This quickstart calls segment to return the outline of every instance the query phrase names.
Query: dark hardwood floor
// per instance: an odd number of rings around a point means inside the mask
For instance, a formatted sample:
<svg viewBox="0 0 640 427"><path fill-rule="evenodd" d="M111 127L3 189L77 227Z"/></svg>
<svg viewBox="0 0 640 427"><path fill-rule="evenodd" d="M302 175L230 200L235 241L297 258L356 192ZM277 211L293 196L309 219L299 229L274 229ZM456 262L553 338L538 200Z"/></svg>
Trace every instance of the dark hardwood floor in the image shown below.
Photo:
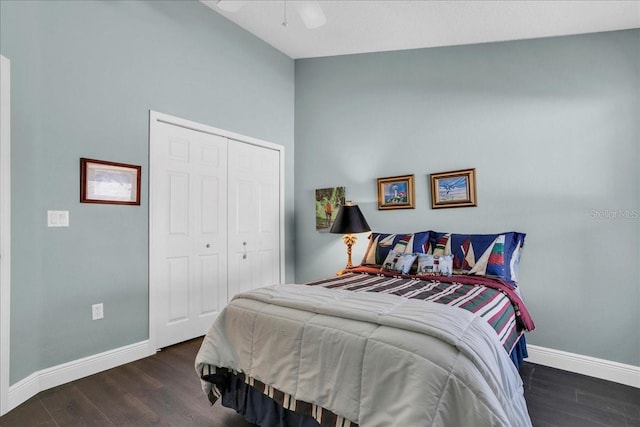
<svg viewBox="0 0 640 427"><path fill-rule="evenodd" d="M167 348L153 356L66 384L40 393L0 418L0 426L8 427L53 426L145 426L149 425L176 426L251 427L239 415L217 403L211 407L203 393L193 367L193 362L201 341L197 339ZM526 363L520 370L525 384L525 394L533 424L537 427L600 426L640 426L640 389L617 384L537 365Z"/></svg>

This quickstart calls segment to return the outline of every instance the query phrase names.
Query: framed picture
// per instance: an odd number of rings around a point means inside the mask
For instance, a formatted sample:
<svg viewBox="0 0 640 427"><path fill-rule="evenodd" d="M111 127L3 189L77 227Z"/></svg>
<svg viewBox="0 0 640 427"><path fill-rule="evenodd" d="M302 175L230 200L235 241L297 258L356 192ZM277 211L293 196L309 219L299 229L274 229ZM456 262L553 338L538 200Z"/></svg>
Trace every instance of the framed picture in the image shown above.
<svg viewBox="0 0 640 427"><path fill-rule="evenodd" d="M455 171L436 173L430 175L431 187L431 195L432 209L441 208L466 207L477 206L476 195L476 179L475 168Z"/></svg>
<svg viewBox="0 0 640 427"><path fill-rule="evenodd" d="M345 187L332 187L334 188L315 189L315 204L316 230L320 232L329 232L340 206L345 204Z"/></svg>
<svg viewBox="0 0 640 427"><path fill-rule="evenodd" d="M100 203L111 204L140 205L141 166L82 158L81 157L80 162L81 167L80 200L81 203Z"/></svg>
<svg viewBox="0 0 640 427"><path fill-rule="evenodd" d="M378 178L378 210L395 209L411 209L415 208L414 195L414 175L399 176L382 178Z"/></svg>

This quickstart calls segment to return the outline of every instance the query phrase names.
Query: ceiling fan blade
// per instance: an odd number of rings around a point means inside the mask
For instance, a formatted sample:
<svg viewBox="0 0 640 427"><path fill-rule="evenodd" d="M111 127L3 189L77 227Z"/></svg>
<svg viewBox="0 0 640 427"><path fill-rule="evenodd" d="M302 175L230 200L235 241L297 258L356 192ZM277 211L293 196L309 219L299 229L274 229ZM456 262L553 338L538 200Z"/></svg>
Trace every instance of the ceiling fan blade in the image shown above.
<svg viewBox="0 0 640 427"><path fill-rule="evenodd" d="M230 12L236 12L241 8L248 2L244 0L218 0L216 4L217 7L223 10Z"/></svg>
<svg viewBox="0 0 640 427"><path fill-rule="evenodd" d="M327 19L318 1L295 1L293 4L304 24L309 29L314 29L322 26L326 24Z"/></svg>

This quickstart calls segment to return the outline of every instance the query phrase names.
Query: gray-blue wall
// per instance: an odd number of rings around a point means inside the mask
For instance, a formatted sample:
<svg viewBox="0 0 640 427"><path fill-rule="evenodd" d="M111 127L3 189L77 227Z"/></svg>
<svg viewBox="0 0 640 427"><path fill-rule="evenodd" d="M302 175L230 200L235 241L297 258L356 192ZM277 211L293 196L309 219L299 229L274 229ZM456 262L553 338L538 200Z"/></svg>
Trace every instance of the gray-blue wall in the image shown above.
<svg viewBox="0 0 640 427"><path fill-rule="evenodd" d="M631 31L516 42L301 60L294 62L198 2L69 1L0 1L0 51L12 63L12 281L11 384L41 369L148 338L148 113L151 109L284 145L286 149L286 208L287 280L300 282L329 275L345 265L345 248L339 236L314 232L313 192L317 188L346 185L348 198L359 203L373 228L382 231L415 231L429 228L480 233L515 229L529 233L523 258L521 287L539 328L528 337L531 343L640 366L639 324L638 219L625 218L617 210L639 211L639 94L640 31ZM143 165L142 207L79 204L79 158L83 156ZM479 207L434 211L429 208L427 173L477 167ZM376 177L416 174L416 210L381 212L376 209ZM70 210L70 229L46 229L46 209ZM105 302L105 321L90 321L90 304ZM353 254L356 261L362 256L367 239L362 234ZM294 180L296 224L294 229Z"/></svg>
<svg viewBox="0 0 640 427"><path fill-rule="evenodd" d="M521 266L521 288L538 328L527 337L531 344L640 366L640 359L639 212L640 31L634 30L569 37L310 59L296 61L295 201L296 223L296 279L300 282L326 276L343 267L347 256L340 236L316 233L314 226L314 189L346 185L347 197L360 205L370 225L375 231L408 232L428 229L472 233L516 230L528 233ZM428 179L429 173L476 167L477 171L478 208L430 210ZM416 174L416 208L412 210L377 211L376 177ZM354 250L354 261L360 261L366 247L366 234L362 234Z"/></svg>
<svg viewBox="0 0 640 427"><path fill-rule="evenodd" d="M0 52L12 61L12 234L11 384L38 370L148 339L148 113L154 110L284 145L286 160L286 209L287 279L294 278L293 257L294 61L241 29L197 1L1 1L0 6ZM141 207L79 204L79 157L85 157L143 165L142 203ZM70 210L70 228L46 228L46 210ZM91 321L91 303L104 302L105 320Z"/></svg>

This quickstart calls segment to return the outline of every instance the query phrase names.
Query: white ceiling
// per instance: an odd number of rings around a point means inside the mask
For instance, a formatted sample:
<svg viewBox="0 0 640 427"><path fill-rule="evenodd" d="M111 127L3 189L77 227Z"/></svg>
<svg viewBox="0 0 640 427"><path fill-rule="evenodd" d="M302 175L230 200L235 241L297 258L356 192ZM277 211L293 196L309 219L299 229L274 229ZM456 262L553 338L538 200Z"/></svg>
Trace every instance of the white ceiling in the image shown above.
<svg viewBox="0 0 640 427"><path fill-rule="evenodd" d="M520 0L485 1L377 0L318 0L327 18L327 24L311 31L304 26L294 6L295 0L286 0L287 26L283 27L285 0L245 0L237 12L228 12L216 6L217 0L200 0L205 4L290 57L295 59L383 51L469 44L640 28L640 0L570 0L550 0L542 1Z"/></svg>

